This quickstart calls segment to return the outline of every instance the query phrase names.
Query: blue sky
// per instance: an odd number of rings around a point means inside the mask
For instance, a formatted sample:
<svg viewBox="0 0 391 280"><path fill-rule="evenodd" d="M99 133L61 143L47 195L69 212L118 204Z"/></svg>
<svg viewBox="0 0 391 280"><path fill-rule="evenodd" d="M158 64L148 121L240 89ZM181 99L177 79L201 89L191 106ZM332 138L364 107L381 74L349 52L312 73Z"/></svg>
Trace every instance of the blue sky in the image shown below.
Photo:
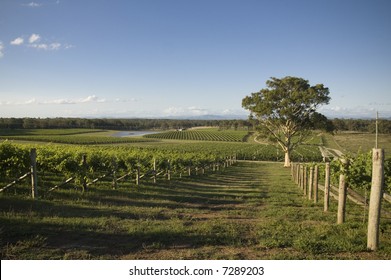
<svg viewBox="0 0 391 280"><path fill-rule="evenodd" d="M243 97L264 88L266 80L272 77L297 76L309 80L310 84L322 83L330 89L331 103L319 110L330 117L374 117L376 109L382 117L391 117L391 1L385 0L323 0L224 0L54 0L0 0L0 117L147 117L219 115L248 115L241 107Z"/></svg>

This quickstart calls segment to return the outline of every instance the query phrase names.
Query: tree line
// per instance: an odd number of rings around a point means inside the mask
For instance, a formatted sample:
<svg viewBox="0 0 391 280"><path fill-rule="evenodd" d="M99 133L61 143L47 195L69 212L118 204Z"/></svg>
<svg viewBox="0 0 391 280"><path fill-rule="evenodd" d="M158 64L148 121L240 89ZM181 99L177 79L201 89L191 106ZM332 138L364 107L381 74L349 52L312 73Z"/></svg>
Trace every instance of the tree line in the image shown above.
<svg viewBox="0 0 391 280"><path fill-rule="evenodd" d="M164 119L103 119L65 118L0 118L0 129L39 129L58 128L56 129L73 128L100 129L125 130L150 130L159 129L163 130L195 127L204 126L213 126L222 129L241 129L254 130L258 123L256 119L248 120L186 120ZM375 120L353 119L344 119L336 118L331 120L325 119L317 119L314 123L314 129L318 129L319 124L323 122L327 122L327 131L350 131L375 133ZM379 119L379 132L387 134L391 133L391 120Z"/></svg>
<svg viewBox="0 0 391 280"><path fill-rule="evenodd" d="M247 127L251 124L244 120L232 120L228 121L224 120L191 120L169 119L102 119L98 118L94 119L76 118L0 118L0 129L56 129L75 128L98 129L125 130L152 130L157 129L161 130L172 129L184 129L192 127L211 126L225 128L240 128Z"/></svg>
<svg viewBox="0 0 391 280"><path fill-rule="evenodd" d="M332 120L333 125L336 132L341 131L351 131L364 132L375 133L376 129L376 124L374 120L354 119L339 119L337 118ZM391 132L391 120L387 119L379 119L378 124L379 133L390 134Z"/></svg>

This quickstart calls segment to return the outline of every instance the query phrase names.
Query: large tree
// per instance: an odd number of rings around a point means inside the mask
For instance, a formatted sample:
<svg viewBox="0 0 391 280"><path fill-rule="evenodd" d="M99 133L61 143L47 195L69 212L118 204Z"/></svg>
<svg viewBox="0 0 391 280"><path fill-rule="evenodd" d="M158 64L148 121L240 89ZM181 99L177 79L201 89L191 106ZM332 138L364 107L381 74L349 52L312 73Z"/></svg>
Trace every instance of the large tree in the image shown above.
<svg viewBox="0 0 391 280"><path fill-rule="evenodd" d="M330 99L329 94L329 89L322 84L311 86L308 81L301 78L288 76L281 79L272 77L270 80L266 81L267 88L261 89L260 91L245 97L242 101L242 106L251 112L250 117L259 119L259 130L268 135L280 145L285 154L285 167L290 167L290 157L292 150L304 140L313 126L314 116L318 107L323 104L328 104Z"/></svg>

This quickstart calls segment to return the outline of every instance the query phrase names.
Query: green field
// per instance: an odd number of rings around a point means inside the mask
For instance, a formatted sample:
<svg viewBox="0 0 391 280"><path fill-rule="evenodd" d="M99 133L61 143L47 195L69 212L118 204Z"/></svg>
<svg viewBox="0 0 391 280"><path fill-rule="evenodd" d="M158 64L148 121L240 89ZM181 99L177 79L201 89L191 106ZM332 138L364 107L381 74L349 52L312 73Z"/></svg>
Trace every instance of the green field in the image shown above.
<svg viewBox="0 0 391 280"><path fill-rule="evenodd" d="M348 201L347 223L336 226L336 214L337 204L333 201L329 212L324 214L321 195L317 204L306 200L290 178L289 170L282 168L283 153L279 148L265 141L261 144L255 142L253 134L249 135L244 131L206 129L203 138L194 136L188 139L151 139L147 137L118 138L112 137L113 131L97 130L35 130L1 131L2 139L14 139L0 143L0 189L29 169L29 150L37 147L39 172L38 179L38 200L31 200L30 179L26 179L0 193L0 242L2 259L391 259L391 216L383 214L381 222L381 247L377 252L367 252L366 247L366 210ZM299 147L292 155L293 161L319 162L322 158L319 151L319 146L354 152L359 144L363 150L371 146L372 135L363 135L353 140L351 134L330 135L314 132L308 141ZM88 191L82 193L80 186L83 180L88 182L109 172L109 176L88 187ZM131 175L113 188L113 170L118 178L130 171ZM154 184L150 172L155 160L160 175ZM223 169L224 160L234 157L242 161ZM70 184L48 191L71 176L76 176ZM145 175L137 187L135 181L137 168ZM86 168L80 165L82 154L87 154ZM381 144L387 146L390 136L382 136ZM193 169L190 177L185 170L191 165ZM235 135L240 141L228 139L228 135ZM171 172L171 181L167 176L168 167ZM220 168L211 167L218 162Z"/></svg>
<svg viewBox="0 0 391 280"><path fill-rule="evenodd" d="M44 143L77 144L84 145L113 144L136 143L155 141L152 139L148 139L140 137L112 137L111 135L117 131L103 130L81 129L17 129L15 130L0 130L0 139L7 140L11 140L27 142Z"/></svg>
<svg viewBox="0 0 391 280"><path fill-rule="evenodd" d="M58 190L35 202L22 195L9 194L0 196L1 246L2 259L391 259L391 222L389 218L382 220L381 249L374 253L366 252L366 224L362 222L362 207L348 203L347 224L336 226L336 202L332 203L330 213L323 213L322 205L307 201L291 180L289 172L278 163L241 162L221 172L195 177L186 177L168 182L164 180L155 184L147 182L137 188L129 182L123 182L117 190L112 190L110 183L102 183L90 189L88 193L82 194L70 187Z"/></svg>
<svg viewBox="0 0 391 280"><path fill-rule="evenodd" d="M107 133L108 132L104 130L92 129L74 129L71 128L67 129L0 129L0 136L51 136L78 135L87 135L96 136L99 134L103 133Z"/></svg>
<svg viewBox="0 0 391 280"><path fill-rule="evenodd" d="M370 150L375 147L375 140L376 138L374 134L364 133L348 133L339 133L334 136L334 140L341 149L347 152L353 153L357 153L359 151L365 152ZM378 137L378 148L384 148L386 156L391 157L391 134L380 134Z"/></svg>
<svg viewBox="0 0 391 280"><path fill-rule="evenodd" d="M144 149L161 151L168 150L172 151L191 152L204 151L216 154L232 155L236 154L239 159L278 161L283 161L283 153L280 147L273 144L259 144L254 141L254 136L243 130L218 130L216 127L211 129L202 129L183 131L172 131L148 135L141 137L111 137L117 131L112 131L84 129L56 129L52 130L48 129L12 130L0 130L0 142L1 139L16 143L31 143L34 145L40 145L48 143L52 143L78 145L124 145L128 147L135 147ZM314 145L312 142L301 146L292 153L292 161L320 161L322 158L317 145ZM176 137L169 139L165 139L164 135L175 133ZM188 135L187 139L183 139L178 135Z"/></svg>

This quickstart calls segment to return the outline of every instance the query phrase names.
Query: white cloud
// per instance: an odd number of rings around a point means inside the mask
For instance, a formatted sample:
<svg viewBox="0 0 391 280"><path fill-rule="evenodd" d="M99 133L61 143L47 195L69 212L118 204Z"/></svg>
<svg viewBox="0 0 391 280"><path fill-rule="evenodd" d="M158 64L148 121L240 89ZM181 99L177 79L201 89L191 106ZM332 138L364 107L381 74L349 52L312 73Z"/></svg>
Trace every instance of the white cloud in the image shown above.
<svg viewBox="0 0 391 280"><path fill-rule="evenodd" d="M47 50L48 49L48 45L46 44L30 44L29 47L37 49Z"/></svg>
<svg viewBox="0 0 391 280"><path fill-rule="evenodd" d="M34 98L31 99L26 101L24 104L28 105L29 104L35 104L36 103L36 99Z"/></svg>
<svg viewBox="0 0 391 280"><path fill-rule="evenodd" d="M115 100L114 98L114 102L117 103L125 103L134 102L138 102L139 100L135 98L125 99L116 98Z"/></svg>
<svg viewBox="0 0 391 280"><path fill-rule="evenodd" d="M27 7L36 8L42 6L42 3L30 2L31 3L23 4L22 5Z"/></svg>
<svg viewBox="0 0 391 280"><path fill-rule="evenodd" d="M76 104L76 102L68 99L57 99L53 100L48 100L40 102L38 103L41 104L46 104L44 105L48 104L63 105Z"/></svg>
<svg viewBox="0 0 391 280"><path fill-rule="evenodd" d="M68 44L66 44L62 47L65 49L69 49L74 48L74 45Z"/></svg>
<svg viewBox="0 0 391 280"><path fill-rule="evenodd" d="M14 100L0 101L0 105L25 105L36 104L36 99L34 98L30 98L32 99L24 100Z"/></svg>
<svg viewBox="0 0 391 280"><path fill-rule="evenodd" d="M39 50L50 51L55 51L63 49L65 50L69 49L74 48L74 46L70 44L63 44L59 42L51 42L48 40L42 40L42 38L40 35L36 33L32 33L28 38L28 44L24 45L28 47ZM15 46L24 44L25 38L22 37L18 37L11 41L10 44Z"/></svg>
<svg viewBox="0 0 391 280"><path fill-rule="evenodd" d="M59 98L57 99L39 100L36 98L26 98L25 100L15 99L4 100L0 100L0 105L12 105L16 106L21 105L29 105L33 104L42 105L66 105L85 104L89 103L89 104L110 102L103 98L99 98L99 97L95 95L91 95L84 98ZM11 93L7 93L7 95L12 95Z"/></svg>
<svg viewBox="0 0 391 280"><path fill-rule="evenodd" d="M33 33L29 38L29 43L31 43L31 44L36 42L40 40L41 38L39 34L37 34Z"/></svg>
<svg viewBox="0 0 391 280"><path fill-rule="evenodd" d="M4 46L2 42L0 40L0 57L1 59L4 55L4 51L3 53L4 49Z"/></svg>
<svg viewBox="0 0 391 280"><path fill-rule="evenodd" d="M168 115L171 116L175 116L183 114L186 111L183 108L179 107L170 107L166 109L163 112Z"/></svg>
<svg viewBox="0 0 391 280"><path fill-rule="evenodd" d="M88 103L102 103L106 102L106 99L104 99L100 98L95 95L90 95L92 96L88 96L85 98L73 99L69 99L59 98L61 99L48 100L39 102L39 104L43 104L46 105L50 104L59 105L70 105Z"/></svg>
<svg viewBox="0 0 391 280"><path fill-rule="evenodd" d="M391 106L391 102L372 102L367 105L379 107L386 106Z"/></svg>
<svg viewBox="0 0 391 280"><path fill-rule="evenodd" d="M248 111L247 111L243 109L226 109L220 112L222 113L220 114L225 115L237 116L239 117L248 116Z"/></svg>
<svg viewBox="0 0 391 280"><path fill-rule="evenodd" d="M230 109L220 110L212 110L200 107L192 106L184 108L182 107L170 107L162 111L164 116L181 117L201 117L209 115L222 116L227 116L231 118L236 118L240 119L248 117L246 111L242 110L234 110Z"/></svg>
<svg viewBox="0 0 391 280"><path fill-rule="evenodd" d="M209 111L207 109L195 107L193 106L187 108L190 114L191 113L193 115L204 115L209 114Z"/></svg>
<svg viewBox="0 0 391 280"><path fill-rule="evenodd" d="M12 45L22 45L24 43L24 39L21 37L17 37L19 38L16 38L9 43Z"/></svg>
<svg viewBox="0 0 391 280"><path fill-rule="evenodd" d="M319 109L319 112L325 115L330 118L374 118L377 111L385 117L387 118L391 116L391 107L389 106L376 107L365 105L360 105L358 106L347 107L335 106L325 106Z"/></svg>
<svg viewBox="0 0 391 280"><path fill-rule="evenodd" d="M103 103L107 101L104 99L99 99L96 95L93 95L89 96L86 98L80 100L81 104L82 103L94 102Z"/></svg>
<svg viewBox="0 0 391 280"><path fill-rule="evenodd" d="M209 110L202 108L200 108L193 106L185 108L179 107L170 107L164 110L163 113L169 116L199 116L206 115L210 113Z"/></svg>
<svg viewBox="0 0 391 280"><path fill-rule="evenodd" d="M51 43L49 46L49 50L56 50L60 49L62 45L59 43Z"/></svg>
<svg viewBox="0 0 391 280"><path fill-rule="evenodd" d="M59 43L55 42L57 43L45 44L47 43L37 44L30 44L29 47L41 50L49 51L53 51L61 49L61 43Z"/></svg>

